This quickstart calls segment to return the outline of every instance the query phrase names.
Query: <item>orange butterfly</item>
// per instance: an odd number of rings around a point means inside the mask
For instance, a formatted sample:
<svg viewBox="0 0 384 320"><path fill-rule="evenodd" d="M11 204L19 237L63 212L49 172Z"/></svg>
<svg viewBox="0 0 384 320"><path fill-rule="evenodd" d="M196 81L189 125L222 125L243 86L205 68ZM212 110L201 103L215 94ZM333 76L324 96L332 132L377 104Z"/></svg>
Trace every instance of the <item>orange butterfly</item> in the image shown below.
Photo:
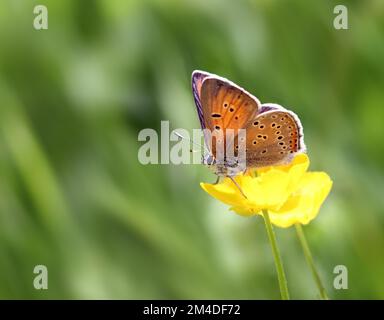
<svg viewBox="0 0 384 320"><path fill-rule="evenodd" d="M221 131L223 140L220 145L210 136L205 134L206 145L210 146L208 154L204 156L203 163L211 167L218 176L226 176L232 178L248 168L256 168L289 163L297 153L305 152L302 126L296 114L276 104L269 103L263 104L254 96L242 88L227 79L205 72L196 70L192 74L192 88L195 102L202 129L208 129L208 133ZM237 133L241 129L245 129L246 134L244 138L245 146L245 163L241 164L239 160L239 146L241 142L238 135L230 137L226 134L229 129ZM224 153L223 161L218 161L218 152ZM227 152L230 147L235 149L230 156Z"/></svg>

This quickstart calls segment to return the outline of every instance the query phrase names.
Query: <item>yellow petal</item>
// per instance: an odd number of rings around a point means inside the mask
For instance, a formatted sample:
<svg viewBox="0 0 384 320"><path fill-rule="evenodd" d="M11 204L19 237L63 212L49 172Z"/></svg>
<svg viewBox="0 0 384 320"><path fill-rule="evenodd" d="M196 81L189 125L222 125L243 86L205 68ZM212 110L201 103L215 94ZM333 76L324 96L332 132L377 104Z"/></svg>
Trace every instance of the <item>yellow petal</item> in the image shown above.
<svg viewBox="0 0 384 320"><path fill-rule="evenodd" d="M286 201L290 194L289 187L291 180L289 174L272 169L262 176L254 178L248 177L240 177L236 179L248 198L248 205L254 208L254 210L259 211L264 208L273 209L277 209Z"/></svg>
<svg viewBox="0 0 384 320"><path fill-rule="evenodd" d="M306 171L309 166L310 162L309 161L309 157L304 153L298 153L293 159L290 163L282 165L272 166L267 167L259 168L256 170L259 175L272 169L288 172L292 167L303 165L306 167Z"/></svg>
<svg viewBox="0 0 384 320"><path fill-rule="evenodd" d="M213 197L229 205L234 206L242 206L246 205L244 196L240 192L238 189L230 179L223 179L225 180L221 183L216 184L200 183L200 185L203 189L205 191Z"/></svg>
<svg viewBox="0 0 384 320"><path fill-rule="evenodd" d="M234 206L230 208L230 210L235 212L240 215L246 217L252 216L260 213L256 211L250 207L249 207Z"/></svg>
<svg viewBox="0 0 384 320"><path fill-rule="evenodd" d="M278 211L270 211L270 218L272 223L277 226L286 228L291 226L296 223L306 224L316 217L322 204L332 188L332 182L329 176L324 172L309 172L304 175L301 180L298 188Z"/></svg>
<svg viewBox="0 0 384 320"><path fill-rule="evenodd" d="M299 181L308 168L310 162L306 154L298 154L290 164L265 168L260 171L258 169L258 176L254 178L250 176L240 176L235 179L249 199L249 206L253 207L254 211L258 211L265 209L278 210L286 201L293 191L297 189Z"/></svg>

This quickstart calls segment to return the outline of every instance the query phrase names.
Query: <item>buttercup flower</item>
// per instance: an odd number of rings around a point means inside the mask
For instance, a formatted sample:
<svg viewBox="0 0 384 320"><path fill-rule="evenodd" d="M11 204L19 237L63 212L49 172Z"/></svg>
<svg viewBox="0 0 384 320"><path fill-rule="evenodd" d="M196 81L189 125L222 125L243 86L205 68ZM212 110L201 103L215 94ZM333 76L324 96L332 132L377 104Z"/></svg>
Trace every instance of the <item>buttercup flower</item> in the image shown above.
<svg viewBox="0 0 384 320"><path fill-rule="evenodd" d="M201 187L209 194L213 197L231 206L230 209L241 215L245 216L262 215L262 210L268 210L271 222L276 226L286 228L298 223L302 224L306 224L316 217L319 211L321 205L331 190L332 182L329 176L324 172L307 172L309 165L309 157L305 154L298 154L289 165L273 166L255 170L249 174L240 175L234 178L246 196L246 199L237 186L228 178L223 179L222 183L215 184L201 183Z"/></svg>

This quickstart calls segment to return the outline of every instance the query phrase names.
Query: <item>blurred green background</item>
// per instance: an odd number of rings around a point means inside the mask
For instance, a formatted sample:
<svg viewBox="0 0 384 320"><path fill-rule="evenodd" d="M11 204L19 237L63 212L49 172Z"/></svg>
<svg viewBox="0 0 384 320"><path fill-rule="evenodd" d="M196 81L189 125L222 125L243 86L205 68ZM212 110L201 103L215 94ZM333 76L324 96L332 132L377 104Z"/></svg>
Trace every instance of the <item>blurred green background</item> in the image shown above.
<svg viewBox="0 0 384 320"><path fill-rule="evenodd" d="M199 299L212 298L279 299L279 294L273 261L262 218L240 218L202 191L198 182L216 180L206 167L199 165L142 165L137 161L138 133L143 128L159 128L161 120L170 120L173 128L198 128L199 124L190 88L190 74L195 69L206 70L229 78L256 95L263 102L276 102L296 112L302 119L312 170L326 171L334 181L334 186L319 215L305 230L318 267L331 298L342 299L358 298L375 299L384 298L384 89L384 1L341 1L349 9L349 30L335 30L333 9L340 1L294 0L288 1L266 0L232 1L120 0L48 0L30 1L2 0L0 4L0 298L72 298L104 298L109 299L172 298ZM276 230L286 269L291 296L298 299L317 298L317 292L296 237L294 228ZM47 5L49 13L49 29L38 31L33 28L33 7L38 4ZM49 274L49 289L37 291L33 286L33 267L39 264L47 265ZM334 267L341 264L349 268L348 290L333 290Z"/></svg>

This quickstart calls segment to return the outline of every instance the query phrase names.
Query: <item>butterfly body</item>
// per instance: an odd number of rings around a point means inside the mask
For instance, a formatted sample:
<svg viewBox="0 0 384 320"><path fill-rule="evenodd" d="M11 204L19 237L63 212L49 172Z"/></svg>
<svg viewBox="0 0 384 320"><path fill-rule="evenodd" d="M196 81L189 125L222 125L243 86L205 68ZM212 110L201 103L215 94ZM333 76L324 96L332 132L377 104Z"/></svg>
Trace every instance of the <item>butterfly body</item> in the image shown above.
<svg viewBox="0 0 384 320"><path fill-rule="evenodd" d="M235 176L244 171L240 165L239 167L239 160L236 158L229 160L224 159L223 163L218 163L214 156L211 154L207 154L203 156L202 162L203 164L208 166L217 176L224 177L228 176L229 177Z"/></svg>
<svg viewBox="0 0 384 320"><path fill-rule="evenodd" d="M249 168L255 168L288 163L292 160L295 154L305 151L302 128L299 118L292 112L279 105L270 103L262 105L257 98L242 88L227 79L202 71L194 71L192 75L192 88L198 115L204 134L206 143L209 147L209 154L205 155L202 162L207 165L219 176L233 177Z"/></svg>

